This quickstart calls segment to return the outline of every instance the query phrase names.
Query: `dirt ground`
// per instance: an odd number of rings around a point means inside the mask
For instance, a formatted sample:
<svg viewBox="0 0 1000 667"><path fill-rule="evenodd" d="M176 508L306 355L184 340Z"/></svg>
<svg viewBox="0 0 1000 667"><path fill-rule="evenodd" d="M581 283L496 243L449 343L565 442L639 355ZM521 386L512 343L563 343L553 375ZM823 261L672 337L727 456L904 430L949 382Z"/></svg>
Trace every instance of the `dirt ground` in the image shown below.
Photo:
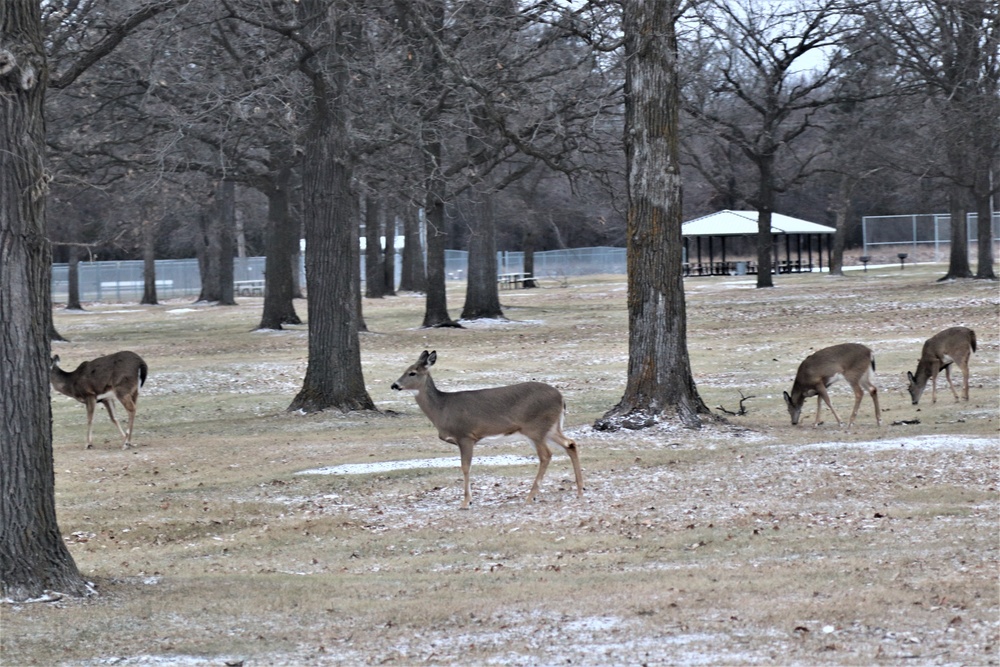
<svg viewBox="0 0 1000 667"><path fill-rule="evenodd" d="M378 413L295 414L285 410L301 384L307 360L307 328L255 333L262 301L245 298L231 309L186 303L92 305L83 314L56 310L56 326L71 342L54 345L67 369L88 358L126 348L142 354L151 370L139 404L134 450L122 451L118 433L102 413L95 419L95 449L84 450L85 410L65 396L52 396L59 525L81 571L95 584L93 597L0 605L0 659L4 665L882 665L987 665L1000 663L1000 317L997 284L974 281L935 282L943 266L907 266L830 276L780 276L774 289L754 290L752 279L692 278L686 284L692 370L706 405L747 412L689 430L667 421L642 431L597 432L589 426L622 397L628 354L623 276L542 281L542 289L503 292L506 321L474 322L459 330L420 330L423 297L411 295L365 302L364 373ZM531 379L555 384L568 400L565 432L579 443L586 493L577 499L568 458L557 451L536 502L524 503L536 468L530 443L514 438L479 443L472 471L473 505L460 512L461 482L456 447L442 442L411 396L389 386L423 349L438 350L434 379L445 390L479 388ZM792 427L780 393L790 388L798 363L813 350L840 342L861 342L875 350L882 424L877 426L867 398L852 429L811 425L815 402L808 400L799 427ZM956 402L941 378L937 402L911 406L905 383L925 337L959 323L976 329L979 348L971 363L971 400ZM836 384L831 397L842 417L850 413L851 393ZM448 296L453 313L461 307L458 285Z"/></svg>

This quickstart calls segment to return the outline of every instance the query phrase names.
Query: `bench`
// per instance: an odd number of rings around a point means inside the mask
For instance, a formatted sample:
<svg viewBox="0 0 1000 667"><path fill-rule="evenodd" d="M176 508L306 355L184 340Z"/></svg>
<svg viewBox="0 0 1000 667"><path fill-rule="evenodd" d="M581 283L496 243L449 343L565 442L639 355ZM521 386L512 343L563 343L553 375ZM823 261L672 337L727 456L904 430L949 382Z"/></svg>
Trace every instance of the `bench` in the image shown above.
<svg viewBox="0 0 1000 667"><path fill-rule="evenodd" d="M264 294L265 280L262 279L258 280L252 280L234 281L234 292L240 296L263 296Z"/></svg>
<svg viewBox="0 0 1000 667"><path fill-rule="evenodd" d="M532 281L534 277L530 274L522 273L508 273L504 274L499 274L497 278L499 289L509 289L524 288L527 281Z"/></svg>

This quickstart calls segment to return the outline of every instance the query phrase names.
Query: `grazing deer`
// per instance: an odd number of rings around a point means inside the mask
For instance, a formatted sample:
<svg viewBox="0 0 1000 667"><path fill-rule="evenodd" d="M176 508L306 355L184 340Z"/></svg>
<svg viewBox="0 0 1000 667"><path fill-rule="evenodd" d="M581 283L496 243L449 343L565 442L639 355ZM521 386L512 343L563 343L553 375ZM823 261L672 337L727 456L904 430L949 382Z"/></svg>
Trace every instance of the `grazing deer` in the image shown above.
<svg viewBox="0 0 1000 667"><path fill-rule="evenodd" d="M415 364L407 368L398 380L391 385L393 390L416 390L416 402L438 430L439 439L459 446L464 484L464 497L461 508L468 509L471 497L469 477L474 445L484 437L521 433L534 444L539 460L539 468L527 500L531 501L536 495L552 455L545 441L550 440L564 448L572 461L578 496L582 496L582 475L575 442L564 435L561 429L565 405L562 395L552 386L538 382L529 382L500 387L477 390L444 392L437 389L428 370L436 361L436 353L424 350Z"/></svg>
<svg viewBox="0 0 1000 667"><path fill-rule="evenodd" d="M92 448L92 425L96 403L103 403L112 421L118 428L124 438L123 449L130 448L139 390L146 380L148 369L146 363L134 352L123 351L83 362L71 373L58 368L59 356L55 355L51 358L50 381L56 390L85 404L87 409L87 449ZM116 396L129 414L128 431L124 431L114 415L113 402Z"/></svg>
<svg viewBox="0 0 1000 667"><path fill-rule="evenodd" d="M942 331L925 341L917 367L916 374L907 371L908 389L911 396L913 405L917 405L929 378L932 382L932 403L936 403L936 384L939 371L945 369L946 379L957 401L959 397L950 376L951 365L956 362L963 372L964 384L964 399L969 400L969 373L968 364L970 356L977 348L976 332L966 327L952 327Z"/></svg>
<svg viewBox="0 0 1000 667"><path fill-rule="evenodd" d="M797 424L806 398L817 395L817 411L814 425L818 427L822 402L826 403L839 425L843 425L831 404L826 388L842 377L852 386L856 401L847 427L853 426L864 393L869 393L874 403L876 421L880 426L880 413L877 392L872 375L876 367L872 351L866 346L852 343L845 343L821 349L806 358L799 366L791 393L783 392L793 426Z"/></svg>

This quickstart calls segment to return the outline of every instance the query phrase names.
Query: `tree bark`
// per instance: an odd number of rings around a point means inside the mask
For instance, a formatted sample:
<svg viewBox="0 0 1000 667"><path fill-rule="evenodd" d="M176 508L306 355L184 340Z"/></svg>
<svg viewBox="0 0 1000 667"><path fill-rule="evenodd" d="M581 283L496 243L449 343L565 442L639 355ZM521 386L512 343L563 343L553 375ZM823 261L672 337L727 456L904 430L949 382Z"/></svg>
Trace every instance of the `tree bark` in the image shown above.
<svg viewBox="0 0 1000 667"><path fill-rule="evenodd" d="M949 266L947 274L938 280L942 281L959 278L973 278L968 258L968 233L967 218L968 208L966 204L966 189L958 185L953 185L950 189L949 204L951 233L950 238L950 245Z"/></svg>
<svg viewBox="0 0 1000 667"><path fill-rule="evenodd" d="M426 275L423 248L420 231L420 220L418 211L411 207L408 214L404 216L404 245L402 255L401 279L399 287L400 291L422 292L426 291Z"/></svg>
<svg viewBox="0 0 1000 667"><path fill-rule="evenodd" d="M66 309L79 311L83 310L80 300L79 277L79 247L74 244L70 244L68 248L68 289Z"/></svg>
<svg viewBox="0 0 1000 667"><path fill-rule="evenodd" d="M461 318L469 320L480 319L505 319L499 299L497 279L497 258L494 207L491 196L483 193L481 200L475 203L473 211L473 223L469 238L469 249L466 296Z"/></svg>
<svg viewBox="0 0 1000 667"><path fill-rule="evenodd" d="M6 0L0 10L0 154L0 386L5 388L0 394L0 587L4 598L20 601L39 598L51 590L70 595L85 595L89 590L64 542L56 520L54 470L49 386L51 310L51 254L45 231L45 201L48 178L43 165L45 142L43 106L48 69L45 56L38 1Z"/></svg>
<svg viewBox="0 0 1000 667"><path fill-rule="evenodd" d="M390 211L385 222L385 241L384 258L382 264L384 271L383 282L386 296L396 296L395 279L396 255L395 243L396 229L396 215L394 211Z"/></svg>
<svg viewBox="0 0 1000 667"><path fill-rule="evenodd" d="M365 292L366 298L383 298L385 294L385 271L381 241L381 228L382 208L377 198L373 196L366 197L365 214L366 229L365 274L366 279Z"/></svg>
<svg viewBox="0 0 1000 667"><path fill-rule="evenodd" d="M685 302L682 273L682 219L679 157L677 43L674 22L680 0L627 0L623 5L626 72L625 93L625 143L628 198L627 237L629 337L628 377L624 396L618 404L594 424L596 429L640 428L652 425L669 412L687 426L696 427L701 425L700 414L710 414L695 388L687 350Z"/></svg>
<svg viewBox="0 0 1000 667"><path fill-rule="evenodd" d="M143 295L140 303L146 305L158 305L158 300L156 288L155 247L155 225L149 216L145 216L142 222L143 254L143 268L144 286Z"/></svg>
<svg viewBox="0 0 1000 667"><path fill-rule="evenodd" d="M989 166L976 173L977 183L975 195L977 215L977 269L975 277L979 279L997 280L997 276L994 270L994 261L992 223L990 176L991 172Z"/></svg>
<svg viewBox="0 0 1000 667"><path fill-rule="evenodd" d="M846 244L848 221L847 217L850 205L850 177L843 173L840 177L836 198L832 207L835 218L833 244L830 261L829 271L830 275L843 276L843 255ZM822 244L819 251L822 252Z"/></svg>
<svg viewBox="0 0 1000 667"><path fill-rule="evenodd" d="M268 215L266 244L264 300L261 320L257 329L268 330L281 330L283 324L302 324L294 307L295 284L294 277L295 269L294 262L299 245L298 225L290 219L289 193L291 188L291 165L280 168L271 184L265 191L268 201Z"/></svg>
<svg viewBox="0 0 1000 667"><path fill-rule="evenodd" d="M202 283L199 302L215 302L221 305L235 305L233 292L235 213L235 185L233 181L223 180L217 184L213 202L203 213L200 219L201 227L199 261Z"/></svg>
<svg viewBox="0 0 1000 667"><path fill-rule="evenodd" d="M303 168L303 203L306 250L307 314L309 325L308 365L302 388L289 406L288 411L314 412L335 407L344 411L376 409L365 388L361 362L356 297L358 282L354 253L357 249L358 205L351 188L353 161L346 144L348 133L347 110L340 97L347 94L349 75L342 61L342 50L346 48L342 25L334 25L327 15L325 5L319 0L307 0L301 3L300 12L311 21L305 32L313 42L325 45L315 57L300 61L312 84L311 117L304 143ZM340 15L345 22L350 16Z"/></svg>
<svg viewBox="0 0 1000 667"><path fill-rule="evenodd" d="M773 248L772 219L774 196L774 162L773 154L761 157L757 162L759 178L758 191L756 204L758 211L757 257L758 268L756 284L757 288L773 287Z"/></svg>

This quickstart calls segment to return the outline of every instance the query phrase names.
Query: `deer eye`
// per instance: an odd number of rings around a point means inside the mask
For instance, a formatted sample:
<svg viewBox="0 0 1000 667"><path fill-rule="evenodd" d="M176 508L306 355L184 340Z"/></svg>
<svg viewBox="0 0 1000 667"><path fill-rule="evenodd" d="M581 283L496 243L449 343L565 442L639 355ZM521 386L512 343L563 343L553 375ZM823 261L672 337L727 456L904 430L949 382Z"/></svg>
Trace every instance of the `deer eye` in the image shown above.
<svg viewBox="0 0 1000 667"><path fill-rule="evenodd" d="M411 371L409 374L409 376L415 376L417 373L415 371Z"/></svg>

